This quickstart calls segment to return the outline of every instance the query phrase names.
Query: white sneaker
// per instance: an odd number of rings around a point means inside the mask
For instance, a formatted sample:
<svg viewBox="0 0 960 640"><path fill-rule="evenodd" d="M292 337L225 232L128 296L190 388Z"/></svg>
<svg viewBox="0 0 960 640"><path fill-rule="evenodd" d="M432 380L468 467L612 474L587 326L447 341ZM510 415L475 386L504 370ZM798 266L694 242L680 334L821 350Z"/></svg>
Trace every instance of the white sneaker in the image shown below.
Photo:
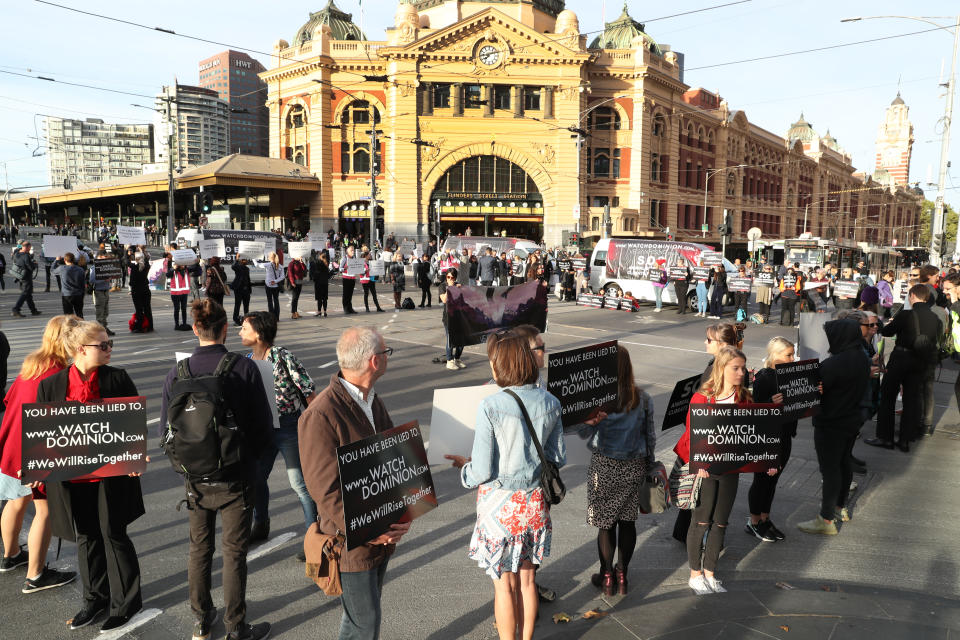
<svg viewBox="0 0 960 640"><path fill-rule="evenodd" d="M466 368L466 366L460 359L456 359L458 360L455 360L455 364L458 369L462 369Z"/></svg>
<svg viewBox="0 0 960 640"><path fill-rule="evenodd" d="M447 370L458 370L459 368L457 365L455 360L448 360L446 366Z"/></svg>
<svg viewBox="0 0 960 640"><path fill-rule="evenodd" d="M728 591L722 586L722 582L718 580L713 576L708 576L704 575L705 582L714 593L724 593Z"/></svg>
<svg viewBox="0 0 960 640"><path fill-rule="evenodd" d="M662 309L661 308L657 308L653 311L655 312L659 312L658 313L662 311Z"/></svg>
<svg viewBox="0 0 960 640"><path fill-rule="evenodd" d="M696 595L705 595L712 594L713 591L707 583L703 574L690 578L688 582L689 587L693 590Z"/></svg>

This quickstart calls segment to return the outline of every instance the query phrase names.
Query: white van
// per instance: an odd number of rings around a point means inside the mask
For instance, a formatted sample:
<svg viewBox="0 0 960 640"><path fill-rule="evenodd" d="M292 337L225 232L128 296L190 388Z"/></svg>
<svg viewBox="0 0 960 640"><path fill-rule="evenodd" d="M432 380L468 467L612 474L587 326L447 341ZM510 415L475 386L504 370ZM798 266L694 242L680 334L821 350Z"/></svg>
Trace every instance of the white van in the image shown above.
<svg viewBox="0 0 960 640"><path fill-rule="evenodd" d="M682 258L687 266L691 268L698 265L701 255L705 251L714 251L712 247L698 243L624 238L608 238L599 240L591 255L589 264L590 274L589 284L594 292L603 291L611 295L616 291L629 292L638 300L655 301L653 281L642 279L645 271L657 268L657 259L665 259L664 270L677 265L678 258ZM675 290L671 280L665 287L661 298L664 303L677 303ZM696 288L692 282L687 294L687 304L696 309ZM723 265L729 274L736 271L732 263L724 258Z"/></svg>

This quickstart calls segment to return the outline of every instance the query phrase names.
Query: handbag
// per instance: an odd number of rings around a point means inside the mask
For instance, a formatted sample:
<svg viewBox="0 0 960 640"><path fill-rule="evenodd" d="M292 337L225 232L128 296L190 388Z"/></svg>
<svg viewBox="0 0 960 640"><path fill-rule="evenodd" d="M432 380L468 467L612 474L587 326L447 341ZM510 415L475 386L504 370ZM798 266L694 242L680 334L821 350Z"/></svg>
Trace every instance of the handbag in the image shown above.
<svg viewBox="0 0 960 640"><path fill-rule="evenodd" d="M695 507L698 499L701 482L701 478L695 473L689 473L689 463L681 463L679 456L675 462L669 477L669 488L671 501L678 509L689 510Z"/></svg>
<svg viewBox="0 0 960 640"><path fill-rule="evenodd" d="M282 355L278 356L278 361L281 365L283 369L283 374L290 382L300 402L303 409L307 408L309 404L305 396L300 388L293 379L285 360Z"/></svg>
<svg viewBox="0 0 960 640"><path fill-rule="evenodd" d="M565 496L566 490L565 486L561 479L558 466L554 463L546 459L543 449L534 429L528 413L522 401L516 393L509 389L505 389L505 392L513 397L519 405L528 431L536 447L541 463L541 472L540 483L544 496L545 501L550 505L559 504Z"/></svg>
<svg viewBox="0 0 960 640"><path fill-rule="evenodd" d="M648 471L639 490L640 502L639 511L644 514L653 514L663 513L670 505L669 495L667 488L669 481L664 465L660 462L655 462Z"/></svg>
<svg viewBox="0 0 960 640"><path fill-rule="evenodd" d="M213 271L217 279L220 283L225 295L231 295L230 287L224 282L219 273L219 267L213 267Z"/></svg>
<svg viewBox="0 0 960 640"><path fill-rule="evenodd" d="M319 523L313 522L305 535L303 544L306 561L305 574L321 588L326 595L337 596L342 595L342 586L340 572L340 558L343 548L345 539L342 534L325 534L319 531Z"/></svg>

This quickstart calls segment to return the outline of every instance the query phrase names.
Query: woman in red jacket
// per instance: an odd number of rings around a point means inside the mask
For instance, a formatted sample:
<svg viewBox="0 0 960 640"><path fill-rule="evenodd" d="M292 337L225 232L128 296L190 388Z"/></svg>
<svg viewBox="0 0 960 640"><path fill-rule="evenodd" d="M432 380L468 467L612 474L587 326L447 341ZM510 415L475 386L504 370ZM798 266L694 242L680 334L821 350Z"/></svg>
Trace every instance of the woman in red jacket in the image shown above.
<svg viewBox="0 0 960 640"><path fill-rule="evenodd" d="M292 319L298 319L301 317L298 311L298 303L302 290L303 282L307 274L307 267L302 257L298 257L291 260L287 268L287 277L292 295L291 300L291 305Z"/></svg>
<svg viewBox="0 0 960 640"><path fill-rule="evenodd" d="M739 477L736 473L714 476L701 469L698 473L701 482L699 495L686 539L690 572L689 585L697 595L726 592L714 574L721 551L730 513L736 497ZM704 403L731 404L751 402L751 395L744 385L746 374L746 358L740 350L731 346L724 346L717 352L710 377L692 397L691 405ZM688 410L685 431L673 450L683 462L690 462L690 415Z"/></svg>

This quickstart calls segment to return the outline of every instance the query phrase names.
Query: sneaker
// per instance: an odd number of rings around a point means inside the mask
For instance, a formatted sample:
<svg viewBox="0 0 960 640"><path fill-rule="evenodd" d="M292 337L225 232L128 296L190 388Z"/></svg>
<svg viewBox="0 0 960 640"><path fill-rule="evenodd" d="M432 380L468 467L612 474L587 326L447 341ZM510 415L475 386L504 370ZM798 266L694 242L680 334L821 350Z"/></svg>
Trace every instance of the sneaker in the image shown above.
<svg viewBox="0 0 960 640"><path fill-rule="evenodd" d="M712 594L713 591L706 581L703 574L690 578L687 585L694 591L695 595L705 595Z"/></svg>
<svg viewBox="0 0 960 640"><path fill-rule="evenodd" d="M446 364L446 369L451 370L458 370L459 368L456 364L456 360L448 360Z"/></svg>
<svg viewBox="0 0 960 640"><path fill-rule="evenodd" d="M835 512L836 518L842 522L850 522L851 518L849 511L845 506L841 508L837 508Z"/></svg>
<svg viewBox="0 0 960 640"><path fill-rule="evenodd" d="M46 567L45 566L39 577L35 579L26 579L21 592L27 594L48 589L59 587L73 582L77 578L77 573L72 571L60 571Z"/></svg>
<svg viewBox="0 0 960 640"><path fill-rule="evenodd" d="M785 535L776 527L772 521L768 520L765 521L767 526L766 531L767 534L774 537L777 541L781 541L785 539Z"/></svg>
<svg viewBox="0 0 960 640"><path fill-rule="evenodd" d="M765 521L761 521L754 525L748 518L745 528L745 532L754 536L764 542L776 542L776 538L768 533Z"/></svg>
<svg viewBox="0 0 960 640"><path fill-rule="evenodd" d="M219 618L218 610L215 608L205 613L203 619L196 622L193 632L192 640L208 640L210 637L212 627L218 622Z"/></svg>
<svg viewBox="0 0 960 640"><path fill-rule="evenodd" d="M455 362L457 368L462 369L466 368L466 366L460 359L456 359Z"/></svg>
<svg viewBox="0 0 960 640"><path fill-rule="evenodd" d="M852 493L856 491L859 485L856 481L851 481L849 488L849 493Z"/></svg>
<svg viewBox="0 0 960 640"><path fill-rule="evenodd" d="M12 312L12 316L15 317L21 318L26 317L18 310L13 310Z"/></svg>
<svg viewBox="0 0 960 640"><path fill-rule="evenodd" d="M818 514L813 520L797 524L797 526L800 531L811 534L834 535L838 535L838 531L834 522L827 522Z"/></svg>
<svg viewBox="0 0 960 640"><path fill-rule="evenodd" d="M704 579L706 583L713 593L724 593L728 591L722 586L722 582L713 576L706 576L705 574Z"/></svg>
<svg viewBox="0 0 960 640"><path fill-rule="evenodd" d="M28 563L28 552L20 547L16 555L8 557L3 557L0 561L0 573L8 572L13 570Z"/></svg>
<svg viewBox="0 0 960 640"><path fill-rule="evenodd" d="M140 610L140 608L125 615L111 616L106 619L101 627L101 633L117 629L126 625Z"/></svg>
<svg viewBox="0 0 960 640"><path fill-rule="evenodd" d="M99 617L107 611L107 603L103 602L95 602L93 603L86 603L83 608L71 619L67 621L68 626L74 630L88 625L93 622Z"/></svg>
<svg viewBox="0 0 960 640"><path fill-rule="evenodd" d="M265 622L252 625L244 623L239 629L228 633L226 637L227 640L264 640L269 636L271 628L270 624Z"/></svg>

